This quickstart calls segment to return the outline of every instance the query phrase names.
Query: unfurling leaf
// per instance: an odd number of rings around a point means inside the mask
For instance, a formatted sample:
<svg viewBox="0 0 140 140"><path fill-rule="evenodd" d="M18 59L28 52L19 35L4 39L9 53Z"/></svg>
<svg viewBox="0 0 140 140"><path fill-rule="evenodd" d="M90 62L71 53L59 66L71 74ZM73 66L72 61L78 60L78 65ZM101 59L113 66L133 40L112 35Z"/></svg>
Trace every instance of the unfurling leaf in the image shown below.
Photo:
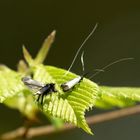
<svg viewBox="0 0 140 140"><path fill-rule="evenodd" d="M37 55L35 59L35 63L38 64L42 64L45 59L46 58L50 48L55 38L56 31L54 30L45 40L42 46Z"/></svg>
<svg viewBox="0 0 140 140"><path fill-rule="evenodd" d="M25 47L24 45L23 47L23 52L24 58L30 67L31 65L32 67L34 60L32 58L32 57L28 51Z"/></svg>

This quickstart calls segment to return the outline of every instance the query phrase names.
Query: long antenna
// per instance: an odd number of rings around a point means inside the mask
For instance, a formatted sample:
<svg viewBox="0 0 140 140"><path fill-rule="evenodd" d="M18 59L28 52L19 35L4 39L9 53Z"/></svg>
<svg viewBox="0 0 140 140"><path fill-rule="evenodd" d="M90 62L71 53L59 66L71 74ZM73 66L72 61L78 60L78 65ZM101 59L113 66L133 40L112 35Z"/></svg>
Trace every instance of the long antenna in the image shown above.
<svg viewBox="0 0 140 140"><path fill-rule="evenodd" d="M83 73L85 72L85 68L84 59L84 50L81 55L81 61Z"/></svg>
<svg viewBox="0 0 140 140"><path fill-rule="evenodd" d="M129 60L133 60L135 58L124 58L117 60L109 64L102 68L100 69L104 71L106 69L115 64L120 62ZM96 72L91 76L88 78L91 79L95 76L102 72L103 71L98 71Z"/></svg>
<svg viewBox="0 0 140 140"><path fill-rule="evenodd" d="M88 35L79 48L76 53L72 61L72 62L67 71L65 74L66 76L71 69L80 51L87 41L95 31L98 25L98 23L96 23L93 29L89 35Z"/></svg>

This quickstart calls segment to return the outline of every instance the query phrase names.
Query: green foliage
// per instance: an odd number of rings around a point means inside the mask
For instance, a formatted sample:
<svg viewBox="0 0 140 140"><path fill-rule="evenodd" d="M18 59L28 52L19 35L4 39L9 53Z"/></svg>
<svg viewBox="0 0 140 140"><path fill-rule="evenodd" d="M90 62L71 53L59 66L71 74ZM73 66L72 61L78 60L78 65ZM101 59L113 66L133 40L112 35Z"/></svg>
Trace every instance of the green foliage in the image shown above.
<svg viewBox="0 0 140 140"><path fill-rule="evenodd" d="M38 67L34 68L34 79L39 80L37 81L42 81L45 83L56 83L56 88L58 91L58 93L54 93L49 96L48 95L45 99L45 102L43 106L43 111L52 115L53 116L59 117L68 122L70 122L84 129L86 132L91 133L91 132L87 124L86 123L84 116L85 110L89 110L89 108L92 108L95 103L96 97L98 93L98 88L96 84L92 82L87 79L83 79L83 80L80 85L76 85L78 86L73 90L69 92L65 93L60 89L61 82L62 83L63 83L76 77L76 75L71 73L70 73L66 76L63 75L67 72L64 70L60 69L50 66L45 66L41 65Z"/></svg>
<svg viewBox="0 0 140 140"><path fill-rule="evenodd" d="M18 108L21 112L29 117L29 118L34 119L35 115L35 113L37 109L35 106L33 98L30 91L26 90L22 82L21 81L21 75L18 73L4 66L4 67L2 66L0 70L0 103L4 103L9 106L13 108Z"/></svg>
<svg viewBox="0 0 140 140"><path fill-rule="evenodd" d="M120 108L134 105L136 102L140 102L140 88L136 87L114 87L100 86L100 95L101 95L96 102L96 107L107 109L114 107L120 107Z"/></svg>
<svg viewBox="0 0 140 140"><path fill-rule="evenodd" d="M44 63L43 62L45 59L49 51L50 47L53 42L55 38L56 31L53 31L45 40L42 46L35 59L35 63L38 64Z"/></svg>
<svg viewBox="0 0 140 140"><path fill-rule="evenodd" d="M40 111L46 115L51 120L55 121L56 116L57 117L65 121L73 124L81 128L87 132L87 133L92 134L92 133L85 119L85 111L92 109L93 106L102 108L106 109L114 107L123 107L133 105L135 102L140 101L140 88L129 88L115 87L99 86L95 83L85 78L81 82L80 84L70 91L64 93L60 87L61 84L70 80L78 76L70 72L66 75L64 74L68 71L62 69L51 66L46 66L42 64L47 55L51 45L53 42L55 35L55 30L45 41L42 47L34 60L25 47L23 47L23 51L24 57L27 63L27 64L21 59L18 65L18 72L12 70L2 65L0 67L0 103L7 105L12 108L16 108L29 119L36 119L37 115L35 114ZM43 83L55 83L56 85L57 93L53 93L44 97L43 107L36 101L37 97L33 95L33 93L22 83L21 78L28 74L33 74L33 79L37 80ZM56 123L57 122L59 124L57 119Z"/></svg>
<svg viewBox="0 0 140 140"><path fill-rule="evenodd" d="M62 119L67 122L69 122L83 129L88 133L92 134L92 133L86 122L85 117L85 111L88 110L94 106L98 92L98 86L94 83L89 80L84 78L82 82L69 92L64 93L60 87L61 84L78 76L72 73L68 73L65 77L64 75L67 71L62 69L50 66L46 66L42 64L54 39L55 33L56 32L52 32L50 36L47 38L42 47L37 55L37 56L34 60L32 57L25 47L23 47L23 51L24 57L29 66L28 68L26 64L22 59L19 63L18 68L19 72L16 72L5 67L1 68L0 81L1 86L0 87L0 102L5 104L9 106L10 107L18 109L23 114L30 119L35 119L36 115L36 112L39 111L43 112L48 117L53 117L51 118L57 117ZM36 101L37 96L33 96L32 92L22 83L21 78L26 75L30 74L31 73L32 73L34 77L33 78L43 83L55 83L58 92L46 96L43 103L43 107L37 102Z"/></svg>

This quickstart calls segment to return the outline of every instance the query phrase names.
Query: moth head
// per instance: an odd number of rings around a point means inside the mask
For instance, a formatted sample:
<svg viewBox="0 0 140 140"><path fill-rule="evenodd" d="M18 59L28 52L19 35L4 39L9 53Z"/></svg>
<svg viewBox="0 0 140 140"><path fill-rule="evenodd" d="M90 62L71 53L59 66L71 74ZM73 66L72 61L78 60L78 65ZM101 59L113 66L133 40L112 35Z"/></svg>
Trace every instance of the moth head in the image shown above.
<svg viewBox="0 0 140 140"><path fill-rule="evenodd" d="M55 84L53 83L51 83L49 84L52 91L53 92L57 92L56 87L55 89Z"/></svg>
<svg viewBox="0 0 140 140"><path fill-rule="evenodd" d="M64 83L65 84L61 84L61 88L62 88L64 92L69 91L69 86L68 85Z"/></svg>

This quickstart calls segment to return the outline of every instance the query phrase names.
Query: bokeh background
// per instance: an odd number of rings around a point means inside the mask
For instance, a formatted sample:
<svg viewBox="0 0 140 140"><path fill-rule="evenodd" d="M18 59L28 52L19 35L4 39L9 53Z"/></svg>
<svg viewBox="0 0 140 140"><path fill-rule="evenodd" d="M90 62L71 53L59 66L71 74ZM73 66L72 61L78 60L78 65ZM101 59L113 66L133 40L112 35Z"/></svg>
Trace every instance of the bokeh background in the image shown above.
<svg viewBox="0 0 140 140"><path fill-rule="evenodd" d="M8 65L11 68L16 69L16 66L19 59L23 58L22 53L22 44L26 46L33 56L35 56L45 38L55 29L57 32L56 39L46 60L45 64L59 67L67 69L69 66L75 53L85 38L92 30L97 21L99 25L93 36L88 41L84 47L86 70L93 68L100 68L115 60L126 57L135 57L133 61L122 62L111 67L106 72L94 77L94 81L100 85L119 86L140 86L140 19L140 4L139 0L113 0L69 0L71 1L61 0L58 1L54 0L0 0L0 63ZM56 140L60 139L101 140L126 140L139 139L140 135L139 131L140 127L140 116L133 116L104 123L91 126L91 127L95 134L94 136L90 136L82 131L81 129L76 129L64 133L60 133L38 138L35 139L51 139ZM0 106L0 133L16 128L22 124L22 120L19 113L16 111L8 110L7 107ZM81 67L76 63L73 68L72 71L78 74L81 72ZM92 114L101 113L103 110L95 109Z"/></svg>

